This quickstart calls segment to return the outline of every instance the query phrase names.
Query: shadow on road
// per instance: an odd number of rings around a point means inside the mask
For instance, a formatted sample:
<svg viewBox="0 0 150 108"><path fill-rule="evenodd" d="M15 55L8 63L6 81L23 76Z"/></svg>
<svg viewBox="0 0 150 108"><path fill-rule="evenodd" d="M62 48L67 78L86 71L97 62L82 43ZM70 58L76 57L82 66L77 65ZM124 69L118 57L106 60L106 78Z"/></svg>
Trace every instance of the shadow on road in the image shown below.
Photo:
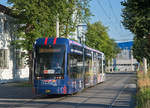
<svg viewBox="0 0 150 108"><path fill-rule="evenodd" d="M109 108L112 101L119 91L120 91L121 85L119 85L119 79L120 81L124 78L129 76L127 74L117 73L113 74L111 74L111 79L105 82L106 83L99 84L93 87L87 89L82 92L78 93L74 95L61 95L39 96L35 96L32 92L32 87L16 87L10 86L0 85L0 107L4 108L5 107L9 107L13 108L17 107L34 108L44 108L48 107L55 108ZM121 96L119 100L121 104L119 106L111 107L114 108L134 108L129 105L133 103L130 103L131 99L131 95L136 92L136 88L131 85L130 85L123 91L124 95ZM129 75L134 76L136 75L129 74ZM132 81L129 81L129 85L130 83ZM124 82L122 84L125 82L121 81Z"/></svg>

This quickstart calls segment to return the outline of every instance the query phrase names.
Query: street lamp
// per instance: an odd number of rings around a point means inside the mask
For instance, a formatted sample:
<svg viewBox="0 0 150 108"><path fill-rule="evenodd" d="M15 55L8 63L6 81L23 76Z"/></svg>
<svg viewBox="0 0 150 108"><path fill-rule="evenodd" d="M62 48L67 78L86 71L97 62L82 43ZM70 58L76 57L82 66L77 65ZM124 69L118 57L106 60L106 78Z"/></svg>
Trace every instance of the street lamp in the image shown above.
<svg viewBox="0 0 150 108"><path fill-rule="evenodd" d="M84 24L80 25L82 24L78 25L77 26L77 37L79 41L79 43L84 44L86 44L82 42L85 42L85 32L87 31L83 30L83 27L87 27L87 25L82 25ZM85 86L85 58L84 51L85 53L84 46L83 44L83 71L82 78L83 76L84 88ZM80 29L81 33L83 34L80 36L79 27L82 27L82 29ZM82 30L82 31L81 32L81 30Z"/></svg>
<svg viewBox="0 0 150 108"><path fill-rule="evenodd" d="M87 27L88 26L84 24L81 24L77 25L77 36L79 43L81 43L85 42L85 30L83 30L83 27ZM78 29L81 27L82 27L82 31ZM80 35L81 33L81 37Z"/></svg>

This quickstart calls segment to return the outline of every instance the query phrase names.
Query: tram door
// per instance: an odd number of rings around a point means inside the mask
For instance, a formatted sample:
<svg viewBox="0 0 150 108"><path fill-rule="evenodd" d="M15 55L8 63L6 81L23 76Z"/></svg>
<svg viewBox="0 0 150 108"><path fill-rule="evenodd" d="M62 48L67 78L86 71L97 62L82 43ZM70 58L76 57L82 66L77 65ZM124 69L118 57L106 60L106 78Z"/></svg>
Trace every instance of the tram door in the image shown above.
<svg viewBox="0 0 150 108"><path fill-rule="evenodd" d="M84 85L83 76L84 78L83 73L83 59L82 57L84 56L80 55L74 54L69 54L68 57L68 73L69 81L70 85L68 85L71 91L75 92L77 91L81 91L79 90L83 89Z"/></svg>

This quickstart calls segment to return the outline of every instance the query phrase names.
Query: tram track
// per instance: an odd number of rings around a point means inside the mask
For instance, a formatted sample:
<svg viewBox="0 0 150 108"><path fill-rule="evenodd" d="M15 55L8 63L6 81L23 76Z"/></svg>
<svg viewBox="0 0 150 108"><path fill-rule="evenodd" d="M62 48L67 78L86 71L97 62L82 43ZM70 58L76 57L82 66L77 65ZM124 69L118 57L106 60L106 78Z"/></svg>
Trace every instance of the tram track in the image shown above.
<svg viewBox="0 0 150 108"><path fill-rule="evenodd" d="M91 99L98 94L100 94L104 91L110 88L110 87L107 87L111 85L111 87L120 87L118 89L118 91L114 92L113 97L113 98L110 103L111 104L108 104L104 105L108 108L114 108L118 105L120 100L119 100L121 96L124 96L122 95L126 92L124 92L128 86L128 82L130 77L128 76L125 77L127 78L120 78L122 77L118 75L118 76L114 78L114 76L108 76L108 77L105 82L98 84L94 86L86 89L82 92L76 93L78 94L71 95L67 95L60 97L55 96L49 97L38 97L25 102L19 105L16 105L10 108L20 107L24 107L27 106L31 104L39 104L43 105L40 107L45 108L47 108L53 106L62 105L60 104L65 105L71 105L69 104L73 103L73 108L77 108L81 106L82 105L84 105L89 102L90 98ZM94 91L92 95L93 96L87 95L83 95L82 93L90 92L90 91L94 90L94 88L95 86L95 89L99 89L99 91L94 93ZM68 100L76 98L77 97L79 97L83 99L83 100L78 103L77 101L73 100L70 102L66 101Z"/></svg>
<svg viewBox="0 0 150 108"><path fill-rule="evenodd" d="M57 102L60 102L68 98L69 96L70 98L70 95L67 95L65 96L57 98L59 97L50 97L52 98L56 98L56 100L55 101L51 101L45 105L44 104L42 108L46 108L50 106L50 105L57 104ZM36 103L39 102L35 99L39 99L44 97L37 97L28 101L26 101L23 103L22 104L13 106L12 108L20 107L25 105L28 104L32 103ZM101 84L108 85L115 82L120 78L118 78L114 80L113 81L112 83L113 76L112 78L112 76L108 78L107 78L105 82L99 84ZM76 108L81 104L87 101L90 97L86 97L88 98L81 103L79 103L74 107ZM76 96L78 93L73 95L71 96ZM95 86L90 87L92 88L93 87ZM90 88L86 88L89 89L90 89ZM82 92L78 92L80 93ZM49 98L48 96L47 98ZM96 96L96 93L95 94Z"/></svg>
<svg viewBox="0 0 150 108"><path fill-rule="evenodd" d="M114 98L114 100L113 100L111 105L108 105L109 107L108 108L112 108L112 106L114 106L115 102L121 93L122 93L126 85L121 88L120 92L117 94L117 96ZM103 83L107 85L114 84L116 81L118 81L120 78L117 78L117 79L113 80L113 83L112 80L110 80L110 79L113 79L113 77L110 77L109 80L107 79L107 81ZM80 103L79 103L74 108L78 108L78 107L80 104L83 104L91 98L90 96L89 97L87 97L87 99ZM97 93L93 94L96 95ZM106 88L103 88L103 89L106 89ZM109 81L108 83L107 81ZM126 78L129 79L129 78ZM125 80L125 81L127 81ZM106 86L105 86L106 87ZM107 105L106 106L107 106Z"/></svg>
<svg viewBox="0 0 150 108"><path fill-rule="evenodd" d="M109 106L108 108L114 108L118 105L120 105L120 101L121 103L120 98L124 93L128 86L128 84L127 84L129 79L128 77L125 81L125 83L121 88L120 90L117 94L112 101L112 102Z"/></svg>
<svg viewBox="0 0 150 108"><path fill-rule="evenodd" d="M11 106L11 108L16 108L16 107L23 107L28 104L41 103L41 101L39 101L39 99L44 99L45 100L46 98L50 98L50 97L41 97L41 96L40 97L37 97L27 101L24 101L22 104L19 104L19 105L14 105L14 106ZM51 98L51 99L53 99L53 100L49 101L48 102L46 101L45 103L46 103L46 105L43 105L43 107L42 108L45 108L48 107L49 105L56 104L57 102L60 102L61 100L64 100L67 96L62 96L62 97L55 96L53 95ZM43 102L43 101L42 102Z"/></svg>
<svg viewBox="0 0 150 108"><path fill-rule="evenodd" d="M123 92L126 87L125 85L119 92L113 100L112 103L108 108L111 108L116 105L117 102L119 98Z"/></svg>

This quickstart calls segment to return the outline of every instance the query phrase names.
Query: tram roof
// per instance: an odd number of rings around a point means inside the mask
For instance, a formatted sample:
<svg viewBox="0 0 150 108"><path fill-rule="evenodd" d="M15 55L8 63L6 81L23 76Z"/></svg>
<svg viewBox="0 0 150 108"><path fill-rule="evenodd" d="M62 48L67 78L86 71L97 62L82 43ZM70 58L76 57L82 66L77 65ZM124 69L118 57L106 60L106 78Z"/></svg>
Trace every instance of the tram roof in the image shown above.
<svg viewBox="0 0 150 108"><path fill-rule="evenodd" d="M104 53L89 47L85 45L83 45L75 41L65 38L52 38L49 37L45 38L38 38L35 43L35 45L46 45L59 44L67 44L71 45L69 44L76 45L82 47L84 47L89 50L99 53L102 53L100 54L104 55Z"/></svg>
<svg viewBox="0 0 150 108"><path fill-rule="evenodd" d="M68 39L64 38L52 38L48 37L46 38L38 38L35 43L35 45L46 45L59 44L67 44L68 43Z"/></svg>

